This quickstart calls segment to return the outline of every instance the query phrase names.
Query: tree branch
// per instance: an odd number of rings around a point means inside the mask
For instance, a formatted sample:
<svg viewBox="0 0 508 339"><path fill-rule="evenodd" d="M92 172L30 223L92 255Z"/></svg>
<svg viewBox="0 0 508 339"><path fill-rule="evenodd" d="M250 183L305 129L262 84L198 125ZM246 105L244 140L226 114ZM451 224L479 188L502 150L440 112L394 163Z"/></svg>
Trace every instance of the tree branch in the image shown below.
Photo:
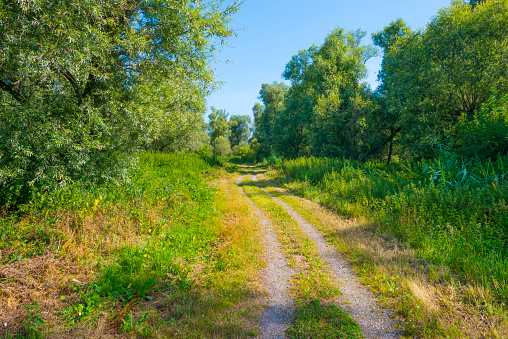
<svg viewBox="0 0 508 339"><path fill-rule="evenodd" d="M77 81L71 73L64 68L60 66L56 66L55 68L56 72L64 76L68 81L71 85L76 95L78 100L78 104L82 104L83 102L83 98L81 93L81 89Z"/></svg>
<svg viewBox="0 0 508 339"><path fill-rule="evenodd" d="M0 89L7 91L15 100L22 104L26 102L26 97L24 97L19 89L17 89L9 83L6 82L2 79L0 79Z"/></svg>

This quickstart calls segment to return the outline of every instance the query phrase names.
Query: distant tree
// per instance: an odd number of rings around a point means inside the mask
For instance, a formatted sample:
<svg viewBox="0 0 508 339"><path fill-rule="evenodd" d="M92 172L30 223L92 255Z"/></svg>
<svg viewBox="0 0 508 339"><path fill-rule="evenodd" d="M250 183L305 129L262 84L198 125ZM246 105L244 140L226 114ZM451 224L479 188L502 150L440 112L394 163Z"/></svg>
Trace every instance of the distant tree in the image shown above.
<svg viewBox="0 0 508 339"><path fill-rule="evenodd" d="M219 156L226 157L230 157L232 152L230 142L227 138L222 135L221 135L212 141L212 146L214 155Z"/></svg>
<svg viewBox="0 0 508 339"><path fill-rule="evenodd" d="M243 146L247 145L252 129L251 124L251 117L244 115L233 115L230 119L231 130L231 134L229 138L232 147L241 145Z"/></svg>
<svg viewBox="0 0 508 339"><path fill-rule="evenodd" d="M218 137L228 138L232 135L231 127L232 123L228 120L230 115L223 109L216 109L215 107L211 107L211 112L208 117L209 119L209 132L212 144Z"/></svg>
<svg viewBox="0 0 508 339"><path fill-rule="evenodd" d="M260 93L259 97L263 103L263 106L259 105L254 106L255 126L255 132L254 136L257 140L259 144L258 153L258 157L265 157L270 155L272 151L277 138L276 134L278 133L275 128L276 120L284 109L284 101L288 88L287 84L274 82L273 84L263 84Z"/></svg>

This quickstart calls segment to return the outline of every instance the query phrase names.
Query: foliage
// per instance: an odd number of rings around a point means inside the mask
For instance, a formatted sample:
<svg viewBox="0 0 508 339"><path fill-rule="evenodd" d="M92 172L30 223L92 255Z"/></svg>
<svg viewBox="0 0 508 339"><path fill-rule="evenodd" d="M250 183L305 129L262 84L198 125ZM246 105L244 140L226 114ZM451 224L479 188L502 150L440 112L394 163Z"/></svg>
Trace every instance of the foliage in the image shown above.
<svg viewBox="0 0 508 339"><path fill-rule="evenodd" d="M508 159L500 156L495 162L465 161L450 153L443 152L439 159L428 162L422 161L415 164L393 164L389 168L373 161L364 164L344 159L307 158L279 161L275 166L288 178L303 182L302 194L312 198L345 216L355 217L368 216L377 220L378 231L394 235L415 249L420 256L438 264L446 265L463 279L475 282L490 290L502 301L508 296L507 256L508 242L508 215L506 208L506 200L508 193L507 171Z"/></svg>
<svg viewBox="0 0 508 339"><path fill-rule="evenodd" d="M262 84L262 87L259 93L259 98L263 101L263 106L257 103L253 108L255 131L253 137L258 142L256 154L257 158L260 159L269 155L272 151L279 134L276 125L276 118L280 115L284 108L284 100L288 88L287 84L274 82L273 84Z"/></svg>
<svg viewBox="0 0 508 339"><path fill-rule="evenodd" d="M468 158L477 158L494 160L500 155L506 155L508 152L508 94L498 100L493 96L476 112L471 120L466 119L462 119L456 128L457 137L457 144L456 149L462 155Z"/></svg>
<svg viewBox="0 0 508 339"><path fill-rule="evenodd" d="M234 32L228 25L232 14L238 10L238 2L229 5L213 1L182 1L168 0L156 2L144 1L97 1L93 0L63 1L38 0L29 2L5 1L0 5L0 64L0 189L10 195L0 195L0 205L14 205L27 201L34 192L46 191L79 180L91 182L106 181L121 177L130 161L128 154L144 143L149 143L161 135L161 131L171 134L171 123L178 126L180 118L200 112L204 97L213 87L213 70L207 66L218 44L223 44Z"/></svg>
<svg viewBox="0 0 508 339"><path fill-rule="evenodd" d="M251 132L251 117L244 115L234 115L230 117L231 129L231 135L229 138L232 148L242 146L246 146L250 136Z"/></svg>
<svg viewBox="0 0 508 339"><path fill-rule="evenodd" d="M186 112L170 112L161 126L160 134L150 143L145 147L151 150L156 150L168 152L189 152L196 151L210 144L210 138L207 132L208 127L201 114Z"/></svg>
<svg viewBox="0 0 508 339"><path fill-rule="evenodd" d="M216 109L215 107L211 107L211 112L208 117L209 119L209 132L212 144L219 137L229 138L232 132L231 128L234 123L232 123L228 120L229 114L223 109Z"/></svg>
<svg viewBox="0 0 508 339"><path fill-rule="evenodd" d="M385 49L382 71L379 76L383 83L380 89L387 103L387 113L393 126L392 130L398 134L397 140L405 154L412 157L432 157L437 156L427 138L429 134L445 136L451 135L461 119L471 120L482 104L488 101L493 87L500 96L508 92L507 62L506 53L507 49L508 13L506 1L492 0L472 5L462 1L456 1L450 6L441 10L422 31L413 32L401 21L393 22L382 31L373 35L374 41Z"/></svg>
<svg viewBox="0 0 508 339"><path fill-rule="evenodd" d="M259 95L265 107L255 107L255 135L260 144L259 157L267 157L272 151L286 156L294 156L306 154L338 156L347 155L353 158L362 157L365 135L365 117L372 109L371 93L361 81L366 74L365 62L377 53L373 47L361 45L361 39L367 34L360 30L347 32L338 28L328 35L322 47L312 46L307 50L300 51L287 65L283 76L293 84L289 90L284 84L263 85Z"/></svg>
<svg viewBox="0 0 508 339"><path fill-rule="evenodd" d="M382 30L372 35L373 43L383 50L383 59L378 78L380 85L373 93L363 81L366 73L365 62L377 53L374 46L360 44L366 33L360 30L347 32L339 27L328 35L321 46L312 45L309 49L299 51L286 66L282 77L291 82L291 87L276 95L278 84L263 84L260 95L264 105L256 105L253 109L255 120L254 136L259 143L258 159L268 157L272 152L286 157L309 156L343 157L363 161L371 159L391 161L398 156L408 159L431 159L438 156L433 141L446 138L455 151L467 157L493 158L506 152L504 137L507 124L499 114L504 104L499 102L499 109L492 109L493 100L498 100L508 93L508 38L508 3L504 0L485 1L456 1L436 14L425 28L414 32L402 19L394 20ZM485 135L490 128L494 131L492 135ZM481 107L489 102L489 109Z"/></svg>
<svg viewBox="0 0 508 339"><path fill-rule="evenodd" d="M245 162L254 162L256 158L255 155L255 151L250 144L245 146L238 146L234 147L232 152L234 157L238 158L238 160Z"/></svg>
<svg viewBox="0 0 508 339"><path fill-rule="evenodd" d="M215 156L223 157L227 157L231 156L231 148L229 140L224 137L222 135L218 137L212 142L213 152Z"/></svg>

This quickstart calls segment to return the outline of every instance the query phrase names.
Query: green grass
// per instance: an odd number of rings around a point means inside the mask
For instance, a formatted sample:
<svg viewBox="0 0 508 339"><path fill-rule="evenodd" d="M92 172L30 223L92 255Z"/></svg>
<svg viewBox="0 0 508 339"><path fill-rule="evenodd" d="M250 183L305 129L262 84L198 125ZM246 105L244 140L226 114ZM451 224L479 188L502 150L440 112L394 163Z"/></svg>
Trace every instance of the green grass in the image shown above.
<svg viewBox="0 0 508 339"><path fill-rule="evenodd" d="M97 186L78 183L49 195L41 195L14 215L8 215L2 221L6 226L0 230L0 249L4 255L0 261L1 265L11 265L18 260L31 262L47 251L52 252L61 260L70 262L89 273L76 276L70 274L57 276L67 282L61 285L61 299L56 301L62 306L53 319L37 327L43 335L57 336L66 333L74 333L78 336L104 323L107 329L141 337L168 337L179 333L187 337L246 338L252 330L253 308L252 300L257 292L252 286L253 272L260 267L256 245L255 222L250 220L248 205L237 200L234 206L225 198L238 193L236 185L217 184L213 186L210 182L223 183L224 172L214 167L198 155L186 154L140 153L138 166L123 181ZM85 283L74 283L75 277ZM31 324L26 318L25 327Z"/></svg>
<svg viewBox="0 0 508 339"><path fill-rule="evenodd" d="M350 317L348 313L342 310L335 305L323 305L317 300L313 300L299 307L296 311L295 317L291 325L286 332L289 338L294 339L300 339L315 338L320 339L328 338L357 339L363 338L359 325Z"/></svg>
<svg viewBox="0 0 508 339"><path fill-rule="evenodd" d="M285 182L292 182L291 187L303 196L310 198L346 217L367 217L376 221L377 228L380 233L393 235L417 251L420 257L440 265L447 265L453 273L465 281L477 283L491 290L500 303L508 298L508 183L508 159L500 158L494 162L465 162L449 154L434 162L406 164L399 163L389 167L375 162L361 163L344 159L302 158L291 160L279 160L275 166Z"/></svg>

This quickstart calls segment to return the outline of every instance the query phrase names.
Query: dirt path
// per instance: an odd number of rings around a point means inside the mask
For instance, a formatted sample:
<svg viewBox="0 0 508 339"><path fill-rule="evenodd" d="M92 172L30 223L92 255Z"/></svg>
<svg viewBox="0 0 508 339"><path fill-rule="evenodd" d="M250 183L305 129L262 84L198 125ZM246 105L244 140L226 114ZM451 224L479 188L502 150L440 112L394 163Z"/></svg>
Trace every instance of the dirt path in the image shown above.
<svg viewBox="0 0 508 339"><path fill-rule="evenodd" d="M312 239L320 255L329 266L330 272L334 278L340 282L343 295L339 301L340 306L351 315L352 318L358 322L366 338L380 338L385 339L400 338L401 334L395 328L395 324L388 311L379 307L372 295L358 280L358 276L354 274L349 265L337 252L334 248L327 243L322 233L306 220L288 204L277 198L257 183L257 177L255 174L252 178L256 185L260 188L273 199L282 206L299 225L307 236Z"/></svg>
<svg viewBox="0 0 508 339"><path fill-rule="evenodd" d="M294 271L287 265L287 261L282 253L280 244L278 241L271 222L245 193L240 186L239 187L243 194L251 204L255 213L259 219L262 225L262 230L266 245L265 252L267 265L263 273L263 279L267 293L266 307L260 320L260 334L259 338L265 339L280 338L285 338L285 331L289 325L294 312L293 307L293 301L289 294L290 285L289 283ZM243 176L237 179L237 184L240 185L243 178Z"/></svg>

